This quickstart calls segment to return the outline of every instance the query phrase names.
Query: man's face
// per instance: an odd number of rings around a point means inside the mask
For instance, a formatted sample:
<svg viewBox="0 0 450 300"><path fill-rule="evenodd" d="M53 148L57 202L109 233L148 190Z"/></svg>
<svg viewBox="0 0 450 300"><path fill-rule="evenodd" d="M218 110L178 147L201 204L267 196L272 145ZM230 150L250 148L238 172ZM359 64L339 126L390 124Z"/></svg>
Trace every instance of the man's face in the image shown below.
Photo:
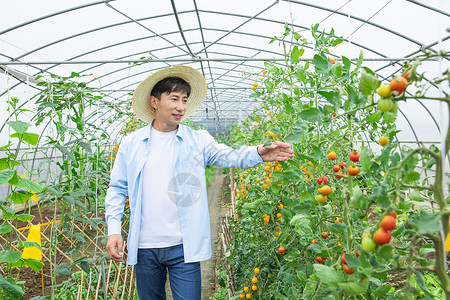
<svg viewBox="0 0 450 300"><path fill-rule="evenodd" d="M183 92L173 92L169 93L165 93L161 94L161 99L159 100L155 97L151 95L151 103L154 108L156 112L156 116L155 120L163 124L168 127L176 127L181 121L185 114L187 110L187 102L188 100L187 93Z"/></svg>

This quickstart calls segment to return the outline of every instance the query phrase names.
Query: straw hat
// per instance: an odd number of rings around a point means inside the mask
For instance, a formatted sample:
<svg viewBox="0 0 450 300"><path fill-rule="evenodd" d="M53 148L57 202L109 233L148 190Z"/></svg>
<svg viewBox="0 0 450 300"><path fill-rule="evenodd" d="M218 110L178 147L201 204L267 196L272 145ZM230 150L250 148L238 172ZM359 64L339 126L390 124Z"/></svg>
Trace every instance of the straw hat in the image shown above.
<svg viewBox="0 0 450 300"><path fill-rule="evenodd" d="M150 102L151 91L156 84L163 79L169 77L178 77L186 81L191 87L191 92L188 101L187 110L183 118L186 118L193 114L200 106L206 97L207 86L206 81L202 74L194 68L183 65L176 65L178 66L173 66L162 69L154 73L148 77L139 84L134 92L132 99L132 107L135 114L142 120L149 123L155 118L155 111Z"/></svg>

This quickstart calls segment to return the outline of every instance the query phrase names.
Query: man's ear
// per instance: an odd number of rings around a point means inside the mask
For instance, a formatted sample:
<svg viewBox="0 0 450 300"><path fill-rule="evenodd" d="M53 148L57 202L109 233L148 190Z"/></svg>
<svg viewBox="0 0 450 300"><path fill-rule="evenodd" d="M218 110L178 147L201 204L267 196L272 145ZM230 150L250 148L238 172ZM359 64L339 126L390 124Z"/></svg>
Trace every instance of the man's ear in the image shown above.
<svg viewBox="0 0 450 300"><path fill-rule="evenodd" d="M150 103L152 107L156 110L157 108L157 100L158 100L155 96L151 96L150 99Z"/></svg>

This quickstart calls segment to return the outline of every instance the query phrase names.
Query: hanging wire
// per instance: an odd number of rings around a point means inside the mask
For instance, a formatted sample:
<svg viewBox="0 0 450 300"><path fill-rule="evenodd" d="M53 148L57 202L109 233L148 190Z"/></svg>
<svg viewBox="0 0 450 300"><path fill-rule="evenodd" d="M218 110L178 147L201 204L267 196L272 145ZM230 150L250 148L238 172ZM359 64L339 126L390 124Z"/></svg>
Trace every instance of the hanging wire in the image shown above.
<svg viewBox="0 0 450 300"><path fill-rule="evenodd" d="M351 44L350 37L366 24L367 24L368 20L369 21L379 13L389 4L393 1L391 0L390 0L385 4L372 15L367 19L365 19L363 23L360 25L351 33L346 38L348 41L349 44L350 42ZM337 49L340 45L339 43L334 49ZM351 19L350 14L349 12L348 17L350 19Z"/></svg>

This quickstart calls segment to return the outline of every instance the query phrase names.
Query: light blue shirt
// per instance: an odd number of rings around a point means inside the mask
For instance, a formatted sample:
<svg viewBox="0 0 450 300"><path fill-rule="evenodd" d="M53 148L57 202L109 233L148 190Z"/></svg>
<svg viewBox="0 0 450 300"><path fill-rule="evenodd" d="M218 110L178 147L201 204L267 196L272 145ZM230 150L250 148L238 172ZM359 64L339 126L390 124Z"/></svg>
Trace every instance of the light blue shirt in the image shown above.
<svg viewBox="0 0 450 300"><path fill-rule="evenodd" d="M247 168L253 167L263 162L257 151L257 146L243 146L236 149L217 143L206 130L194 130L184 125L179 125L176 136L174 151L174 188L160 187L167 189L171 199L177 203L178 214L183 243L185 262L195 262L210 259L211 252L210 220L208 206L205 171L207 165L226 167ZM111 173L111 177L105 200L106 218L108 229L108 236L114 234L121 234L121 220L124 212L125 198L129 197L130 211L130 220L127 244L128 254L127 264L132 265L137 264L137 257L141 217L142 193L142 169L149 155L149 140L152 128L151 124L122 139Z"/></svg>

